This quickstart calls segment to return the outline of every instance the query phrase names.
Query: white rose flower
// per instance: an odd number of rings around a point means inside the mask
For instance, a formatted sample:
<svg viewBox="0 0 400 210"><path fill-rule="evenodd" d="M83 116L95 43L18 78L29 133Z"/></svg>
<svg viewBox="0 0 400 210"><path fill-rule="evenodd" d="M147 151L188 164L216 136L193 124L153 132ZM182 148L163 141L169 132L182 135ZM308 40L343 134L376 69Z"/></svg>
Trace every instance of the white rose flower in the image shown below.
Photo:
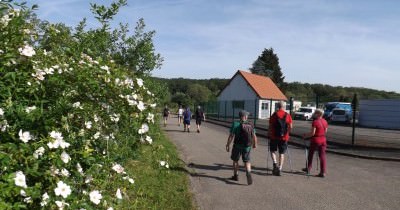
<svg viewBox="0 0 400 210"><path fill-rule="evenodd" d="M78 172L82 175L83 175L83 170L80 164L81 163L77 163L76 167Z"/></svg>
<svg viewBox="0 0 400 210"><path fill-rule="evenodd" d="M144 123L144 125L143 123L141 127L138 131L138 133L141 134L147 133L149 131L149 127L148 124Z"/></svg>
<svg viewBox="0 0 400 210"><path fill-rule="evenodd" d="M151 137L150 136L146 136L146 141L150 144L152 144L152 140L153 141Z"/></svg>
<svg viewBox="0 0 400 210"><path fill-rule="evenodd" d="M40 204L42 207L47 205L49 197L47 193L47 192L42 195L42 200Z"/></svg>
<svg viewBox="0 0 400 210"><path fill-rule="evenodd" d="M114 114L110 116L111 121L116 122L120 121L119 120L120 115L118 114Z"/></svg>
<svg viewBox="0 0 400 210"><path fill-rule="evenodd" d="M77 108L82 109L82 107L80 103L81 102L76 102L72 104L73 109L74 108Z"/></svg>
<svg viewBox="0 0 400 210"><path fill-rule="evenodd" d="M70 175L69 171L67 169L63 168L61 171L61 175L67 177L71 176Z"/></svg>
<svg viewBox="0 0 400 210"><path fill-rule="evenodd" d="M100 136L100 132L96 132L93 137L94 139L98 139Z"/></svg>
<svg viewBox="0 0 400 210"><path fill-rule="evenodd" d="M119 164L114 164L112 168L112 169L118 173L123 173L124 172L124 168Z"/></svg>
<svg viewBox="0 0 400 210"><path fill-rule="evenodd" d="M34 47L28 46L30 45L26 45L22 48L19 48L18 50L21 55L25 56L30 57L36 54L36 53L33 48Z"/></svg>
<svg viewBox="0 0 400 210"><path fill-rule="evenodd" d="M32 203L32 201L31 197L26 197L26 199L25 197L23 201L26 203Z"/></svg>
<svg viewBox="0 0 400 210"><path fill-rule="evenodd" d="M18 171L17 173L16 171L16 177L14 179L16 187L17 186L24 187L22 188L27 188L25 175L24 175L22 171Z"/></svg>
<svg viewBox="0 0 400 210"><path fill-rule="evenodd" d="M58 208L59 206L59 210L63 210L65 207L69 206L69 204L63 201L55 201L55 202L57 206Z"/></svg>
<svg viewBox="0 0 400 210"><path fill-rule="evenodd" d="M137 80L137 83L139 87L142 87L143 85L143 80L139 78L135 79Z"/></svg>
<svg viewBox="0 0 400 210"><path fill-rule="evenodd" d="M44 154L45 150L45 148L43 147L38 148L34 153L33 156L37 159Z"/></svg>
<svg viewBox="0 0 400 210"><path fill-rule="evenodd" d="M143 111L145 108L145 106L143 102L141 101L139 101L137 105L137 108L141 111Z"/></svg>
<svg viewBox="0 0 400 210"><path fill-rule="evenodd" d="M100 202L102 198L102 197L101 193L97 190L95 190L89 193L90 201L91 201L95 204L98 205Z"/></svg>
<svg viewBox="0 0 400 210"><path fill-rule="evenodd" d="M148 118L146 118L148 122L153 123L154 123L154 114L150 113L149 112L147 117Z"/></svg>
<svg viewBox="0 0 400 210"><path fill-rule="evenodd" d="M37 108L36 106L30 106L32 107L28 107L24 110L28 113L29 113Z"/></svg>
<svg viewBox="0 0 400 210"><path fill-rule="evenodd" d="M31 139L32 141L32 137L28 131L23 132L21 129L19 132L19 136L20 140L24 142L24 143L28 143Z"/></svg>
<svg viewBox="0 0 400 210"><path fill-rule="evenodd" d="M64 163L68 163L71 159L71 158L64 150L61 155L61 159Z"/></svg>
<svg viewBox="0 0 400 210"><path fill-rule="evenodd" d="M57 184L57 188L54 189L55 195L60 196L64 197L62 198L67 198L71 193L71 189L68 185L61 181L60 180Z"/></svg>
<svg viewBox="0 0 400 210"><path fill-rule="evenodd" d="M120 189L118 188L116 193L116 197L119 199L122 199L122 195Z"/></svg>
<svg viewBox="0 0 400 210"><path fill-rule="evenodd" d="M20 191L20 195L24 197L26 197L26 193L22 188Z"/></svg>
<svg viewBox="0 0 400 210"><path fill-rule="evenodd" d="M92 122L91 121L87 121L86 123L85 121L85 126L88 130L89 129L92 127Z"/></svg>

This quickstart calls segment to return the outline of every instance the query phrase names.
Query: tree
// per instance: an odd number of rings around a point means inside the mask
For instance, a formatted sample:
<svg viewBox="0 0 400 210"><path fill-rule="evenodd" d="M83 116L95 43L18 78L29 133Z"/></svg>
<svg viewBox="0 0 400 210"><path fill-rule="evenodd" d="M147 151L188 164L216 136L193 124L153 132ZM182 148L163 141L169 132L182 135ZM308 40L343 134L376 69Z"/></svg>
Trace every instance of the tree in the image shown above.
<svg viewBox="0 0 400 210"><path fill-rule="evenodd" d="M279 60L278 55L274 53L273 48L265 49L267 48L265 48L261 55L254 61L250 70L252 73L256 74L270 77L280 89L284 87L284 78L283 74L279 65Z"/></svg>
<svg viewBox="0 0 400 210"><path fill-rule="evenodd" d="M211 94L211 92L206 86L198 84L194 84L190 86L187 92L187 95L189 95L193 102L197 104L205 102L207 102Z"/></svg>

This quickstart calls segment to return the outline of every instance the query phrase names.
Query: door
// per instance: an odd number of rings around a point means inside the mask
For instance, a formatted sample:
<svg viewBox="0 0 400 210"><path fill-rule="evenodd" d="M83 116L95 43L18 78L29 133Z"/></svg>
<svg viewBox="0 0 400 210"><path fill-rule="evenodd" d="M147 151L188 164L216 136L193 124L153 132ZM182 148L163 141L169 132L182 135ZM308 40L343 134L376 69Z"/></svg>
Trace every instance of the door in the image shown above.
<svg viewBox="0 0 400 210"><path fill-rule="evenodd" d="M269 103L267 102L262 102L261 104L261 108L260 119L267 119L269 116Z"/></svg>

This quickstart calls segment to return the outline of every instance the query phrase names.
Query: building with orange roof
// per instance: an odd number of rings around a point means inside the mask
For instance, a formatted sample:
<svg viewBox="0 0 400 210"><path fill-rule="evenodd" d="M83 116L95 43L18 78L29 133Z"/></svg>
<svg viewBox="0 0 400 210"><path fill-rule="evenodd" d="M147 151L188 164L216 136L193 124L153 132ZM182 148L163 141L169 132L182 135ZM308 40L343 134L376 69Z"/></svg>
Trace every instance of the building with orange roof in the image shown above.
<svg viewBox="0 0 400 210"><path fill-rule="evenodd" d="M240 110L244 109L250 113L250 118L263 119L269 118L276 109L275 102L282 101L286 102L288 99L277 86L269 77L253 74L246 71L238 70L234 76L230 80L224 88L218 95L219 107L219 112L223 115L231 117L233 116L237 117Z"/></svg>

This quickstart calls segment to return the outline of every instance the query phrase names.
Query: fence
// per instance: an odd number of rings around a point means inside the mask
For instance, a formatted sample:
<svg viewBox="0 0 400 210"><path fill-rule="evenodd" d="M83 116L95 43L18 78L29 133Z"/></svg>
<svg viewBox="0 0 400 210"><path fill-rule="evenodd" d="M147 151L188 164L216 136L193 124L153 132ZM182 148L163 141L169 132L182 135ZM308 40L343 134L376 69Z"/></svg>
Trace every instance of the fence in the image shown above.
<svg viewBox="0 0 400 210"><path fill-rule="evenodd" d="M386 100L370 100L358 99L356 95L347 101L353 101L345 106L351 106L350 111L337 112L343 114L342 118L338 115L334 118L328 118L329 125L327 137L329 142L333 144L342 144L363 147L375 147L400 149L400 99ZM249 118L259 129L267 131L269 126L268 120L271 115L276 109L276 101L272 100L245 100L241 101L222 101L210 102L202 104L204 110L209 119L230 122L239 119L239 111L244 109L250 113ZM325 97L310 96L312 97L292 98L286 102L286 110L294 117L295 110L302 106L309 106L321 108L325 108L328 102ZM299 137L304 133L309 132L311 127L311 121L300 120L294 119L293 126L292 135Z"/></svg>

